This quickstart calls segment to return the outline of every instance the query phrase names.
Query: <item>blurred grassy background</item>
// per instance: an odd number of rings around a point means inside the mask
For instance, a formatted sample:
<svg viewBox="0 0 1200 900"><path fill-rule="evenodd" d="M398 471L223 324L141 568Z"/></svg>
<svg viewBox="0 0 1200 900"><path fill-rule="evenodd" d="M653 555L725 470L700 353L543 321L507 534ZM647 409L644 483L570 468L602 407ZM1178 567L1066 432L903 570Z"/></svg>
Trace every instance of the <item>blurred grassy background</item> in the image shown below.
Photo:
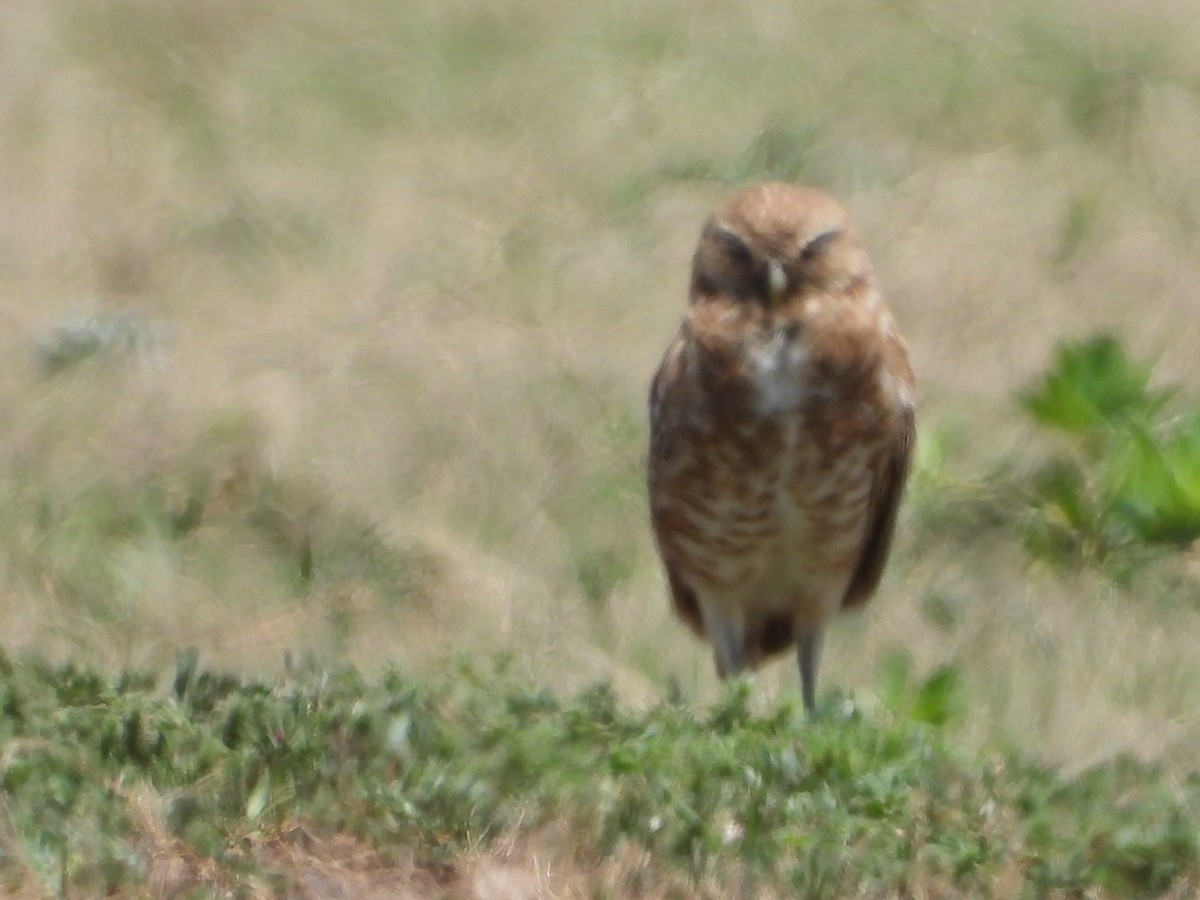
<svg viewBox="0 0 1200 900"><path fill-rule="evenodd" d="M1200 11L1185 2L923 3L612 3L583 7L524 0L502 4L191 0L51 0L0 4L0 632L7 647L119 666L167 665L180 645L197 645L208 665L274 669L287 651L425 669L456 653L514 652L531 676L563 688L608 678L633 702L658 695L670 679L702 697L714 691L709 652L671 621L646 519L642 485L646 382L682 311L690 249L710 204L741 182L770 176L820 184L842 198L859 224L911 349L922 387L922 458L890 572L874 606L837 629L826 657L825 687L870 692L888 655L903 648L919 672L954 664L969 687L968 741L1016 743L1047 758L1081 764L1124 749L1195 768L1200 690L1198 559L1182 559L1124 587L1090 571L1060 574L1031 565L1016 538L963 501L996 466L1020 466L1035 438L1013 401L1060 339L1110 328L1177 382L1197 381L1200 190ZM766 693L795 689L792 667L779 664L758 679Z"/></svg>

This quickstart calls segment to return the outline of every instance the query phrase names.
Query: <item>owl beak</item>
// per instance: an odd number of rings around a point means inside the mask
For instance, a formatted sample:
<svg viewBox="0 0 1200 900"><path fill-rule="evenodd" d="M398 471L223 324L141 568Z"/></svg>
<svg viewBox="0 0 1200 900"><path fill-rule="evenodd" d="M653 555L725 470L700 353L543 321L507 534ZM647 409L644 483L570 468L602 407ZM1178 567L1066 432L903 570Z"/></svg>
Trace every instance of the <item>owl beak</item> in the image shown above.
<svg viewBox="0 0 1200 900"><path fill-rule="evenodd" d="M775 258L768 262L768 276L767 280L769 295L772 304L778 303L782 297L787 285L787 275L781 262Z"/></svg>

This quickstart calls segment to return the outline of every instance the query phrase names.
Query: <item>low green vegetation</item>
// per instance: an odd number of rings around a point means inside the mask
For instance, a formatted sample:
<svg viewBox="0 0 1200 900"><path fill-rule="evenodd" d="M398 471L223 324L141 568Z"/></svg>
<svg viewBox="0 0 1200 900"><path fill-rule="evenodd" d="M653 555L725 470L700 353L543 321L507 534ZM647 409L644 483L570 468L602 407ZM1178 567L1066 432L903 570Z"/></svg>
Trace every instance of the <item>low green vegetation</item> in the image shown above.
<svg viewBox="0 0 1200 900"><path fill-rule="evenodd" d="M1021 544L1031 560L1065 570L1095 569L1125 584L1145 568L1184 554L1200 536L1200 398L1189 397L1176 384L1153 385L1153 365L1130 357L1121 341L1109 334L1059 343L1047 368L1016 396L1016 405L1034 429L1030 446L989 473L947 476L947 458L957 453L955 431L950 424L924 435L911 501L919 524L940 540L955 535L990 533Z"/></svg>
<svg viewBox="0 0 1200 900"><path fill-rule="evenodd" d="M1151 367L1130 359L1117 339L1105 335L1086 341L1060 345L1052 368L1021 397L1021 405L1034 421L1057 434L1057 447L1036 471L1031 480L1032 511L1026 532L1026 544L1036 556L1060 563L1094 560L1127 574L1138 560L1160 548L1185 547L1200 537L1200 401L1181 401L1175 387L1150 388Z"/></svg>
<svg viewBox="0 0 1200 900"><path fill-rule="evenodd" d="M1200 780L1167 784L1153 767L1123 759L1069 779L1014 754L965 760L948 741L952 701L945 674L909 687L891 675L890 706L868 712L847 700L830 700L815 723L806 722L796 702L758 706L746 684L733 685L712 707L698 709L670 697L643 711L628 710L603 686L566 698L520 681L500 666L486 670L463 666L440 678L413 680L394 670L370 679L351 669L293 666L273 680L235 678L201 669L194 653L182 655L173 674L127 672L114 677L75 666L0 658L0 778L5 834L0 846L0 875L11 890L30 877L47 894L133 893L162 866L165 841L176 857L204 861L208 885L286 890L288 872L273 872L244 848L302 827L309 836L351 835L384 860L409 854L428 867L555 824L571 838L558 852L602 859L631 844L650 851L662 871L747 896L902 896L917 889L975 897L1006 885L1030 895L1134 896L1200 887ZM155 797L156 824L147 824L147 797Z"/></svg>

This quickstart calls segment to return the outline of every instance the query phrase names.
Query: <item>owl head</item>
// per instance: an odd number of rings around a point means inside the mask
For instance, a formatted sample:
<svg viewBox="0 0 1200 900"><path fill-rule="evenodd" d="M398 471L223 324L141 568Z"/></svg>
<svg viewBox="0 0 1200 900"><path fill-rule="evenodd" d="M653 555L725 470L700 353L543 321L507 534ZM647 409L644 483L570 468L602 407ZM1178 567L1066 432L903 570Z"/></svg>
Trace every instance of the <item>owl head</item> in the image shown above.
<svg viewBox="0 0 1200 900"><path fill-rule="evenodd" d="M836 200L819 190L785 183L769 182L751 186L731 196L715 210L704 226L693 260L690 296L693 303L719 298L773 309L816 292L843 293L856 281L871 278L870 263L844 210Z"/></svg>

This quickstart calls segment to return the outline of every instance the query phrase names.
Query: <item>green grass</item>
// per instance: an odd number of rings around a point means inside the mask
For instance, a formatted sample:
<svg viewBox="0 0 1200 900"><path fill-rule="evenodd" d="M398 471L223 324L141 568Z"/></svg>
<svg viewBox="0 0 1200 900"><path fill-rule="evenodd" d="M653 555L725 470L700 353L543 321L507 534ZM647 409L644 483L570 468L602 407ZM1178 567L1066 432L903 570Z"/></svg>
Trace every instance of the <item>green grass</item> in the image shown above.
<svg viewBox="0 0 1200 900"><path fill-rule="evenodd" d="M1168 783L1153 767L1122 759L1068 779L1012 753L970 760L952 748L951 735L908 716L831 700L816 723L806 722L797 703L754 704L746 684L733 687L712 706L700 709L668 698L639 713L623 706L605 686L563 698L497 669L458 667L442 678L414 680L392 669L370 679L350 669L290 668L274 680L240 679L198 668L194 654L181 657L173 677L130 671L115 679L84 668L0 658L3 755L0 771L8 833L0 847L0 875L14 888L26 872L46 892L135 893L165 863L151 843L171 838L176 855L210 862L209 884L282 886L293 873L277 872L240 848L303 827L315 836L352 835L384 860L411 857L429 865L484 851L513 835L560 826L572 838L563 855L581 850L600 861L631 845L650 851L662 872L684 878L696 891L723 890L739 895L899 896L922 885L943 895L978 896L1007 886L1031 896L1087 893L1093 896L1178 895L1200 883L1200 782ZM935 679L910 696L928 709L939 707L945 679ZM149 833L137 806L156 796L164 835Z"/></svg>

